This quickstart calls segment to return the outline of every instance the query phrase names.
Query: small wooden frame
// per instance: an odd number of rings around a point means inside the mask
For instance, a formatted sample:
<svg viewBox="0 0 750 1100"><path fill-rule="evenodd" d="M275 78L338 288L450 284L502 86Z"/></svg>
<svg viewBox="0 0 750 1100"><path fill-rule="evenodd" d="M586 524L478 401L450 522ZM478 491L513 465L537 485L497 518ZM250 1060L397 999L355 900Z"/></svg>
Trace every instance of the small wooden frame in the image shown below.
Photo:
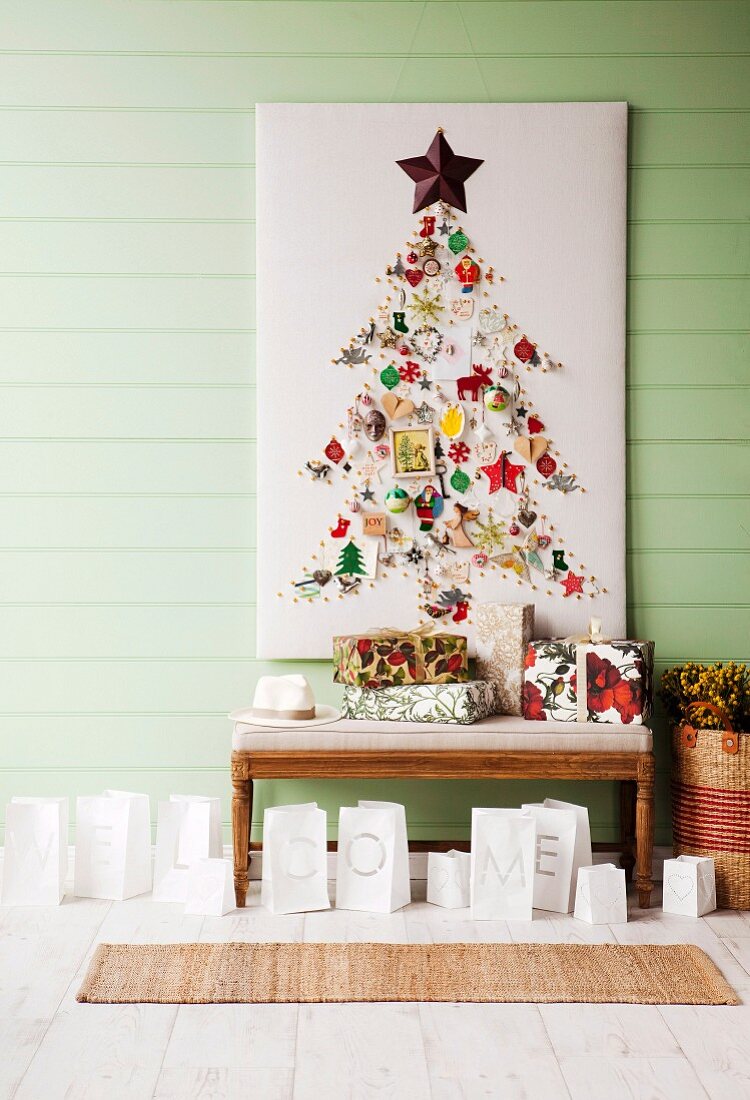
<svg viewBox="0 0 750 1100"><path fill-rule="evenodd" d="M414 427L408 426L399 427L391 426L390 431L391 471L393 478L410 478L435 477L434 431L433 426L419 425ZM407 452L412 455L409 459Z"/></svg>
<svg viewBox="0 0 750 1100"><path fill-rule="evenodd" d="M426 751L408 750L386 751L307 750L303 751L233 751L231 759L234 880L237 907L244 907L249 880L250 829L254 779L321 779L386 778L435 779L456 778L507 779L530 778L620 781L620 833L621 863L630 881L635 866L639 906L648 909L653 885L652 870L654 823L654 757L652 752L536 751L502 751L470 750Z"/></svg>

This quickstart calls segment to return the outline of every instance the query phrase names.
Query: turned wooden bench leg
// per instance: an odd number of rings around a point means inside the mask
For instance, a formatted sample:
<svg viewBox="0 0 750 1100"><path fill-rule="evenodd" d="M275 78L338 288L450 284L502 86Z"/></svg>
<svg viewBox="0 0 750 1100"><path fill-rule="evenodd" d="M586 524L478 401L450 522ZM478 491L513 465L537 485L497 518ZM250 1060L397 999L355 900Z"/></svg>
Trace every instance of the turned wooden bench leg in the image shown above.
<svg viewBox="0 0 750 1100"><path fill-rule="evenodd" d="M644 754L638 757L636 807L636 842L637 846L636 865L636 884L639 906L648 909L653 886L652 871L654 828L654 775L655 769L653 753Z"/></svg>
<svg viewBox="0 0 750 1100"><path fill-rule="evenodd" d="M636 793L636 784L629 780L621 780L620 785L620 831L621 849L620 866L625 870L627 882L632 882L635 863L634 845L635 827Z"/></svg>
<svg viewBox="0 0 750 1100"><path fill-rule="evenodd" d="M235 898L237 908L244 908L249 882L249 863L250 829L252 809L253 780L233 774L232 781L232 826Z"/></svg>

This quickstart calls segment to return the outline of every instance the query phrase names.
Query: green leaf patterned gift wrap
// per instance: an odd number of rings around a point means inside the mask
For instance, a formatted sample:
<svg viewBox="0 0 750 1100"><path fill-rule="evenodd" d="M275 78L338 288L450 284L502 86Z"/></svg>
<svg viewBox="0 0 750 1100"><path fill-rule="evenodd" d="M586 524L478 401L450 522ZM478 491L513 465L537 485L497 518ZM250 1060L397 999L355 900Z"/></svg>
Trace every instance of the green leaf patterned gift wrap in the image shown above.
<svg viewBox="0 0 750 1100"><path fill-rule="evenodd" d="M534 640L528 644L523 691L523 715L527 720L610 723L642 725L651 717L654 644L649 641L625 640L608 640L585 642L569 639ZM580 692L579 679L585 679L585 690Z"/></svg>
<svg viewBox="0 0 750 1100"><path fill-rule="evenodd" d="M421 684L373 689L345 686L342 711L345 718L378 721L472 724L493 714L495 703L495 690L493 684L483 681L469 681L459 684Z"/></svg>
<svg viewBox="0 0 750 1100"><path fill-rule="evenodd" d="M443 684L465 682L469 677L467 640L465 636L430 632L425 627L413 632L400 632L384 629L367 635L351 636L334 636L333 643L334 682L357 687L377 688L401 686L411 684Z"/></svg>

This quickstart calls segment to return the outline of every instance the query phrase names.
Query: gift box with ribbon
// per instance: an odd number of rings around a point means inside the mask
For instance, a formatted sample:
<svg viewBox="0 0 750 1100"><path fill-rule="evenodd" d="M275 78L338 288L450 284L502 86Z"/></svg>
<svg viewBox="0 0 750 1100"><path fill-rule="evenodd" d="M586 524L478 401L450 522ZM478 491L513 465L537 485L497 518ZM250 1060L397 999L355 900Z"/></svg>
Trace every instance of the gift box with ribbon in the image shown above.
<svg viewBox="0 0 750 1100"><path fill-rule="evenodd" d="M654 643L640 640L612 640L602 635L600 619L591 619L587 635L560 639L534 640L529 643L526 656L523 692L523 716L528 720L633 724L645 724L651 717Z"/></svg>
<svg viewBox="0 0 750 1100"><path fill-rule="evenodd" d="M412 630L401 630L387 627L374 629L361 635L346 635L333 637L334 682L357 687L378 688L410 684L433 683L457 683L469 680L467 637L460 635L434 632L434 627L431 623Z"/></svg>

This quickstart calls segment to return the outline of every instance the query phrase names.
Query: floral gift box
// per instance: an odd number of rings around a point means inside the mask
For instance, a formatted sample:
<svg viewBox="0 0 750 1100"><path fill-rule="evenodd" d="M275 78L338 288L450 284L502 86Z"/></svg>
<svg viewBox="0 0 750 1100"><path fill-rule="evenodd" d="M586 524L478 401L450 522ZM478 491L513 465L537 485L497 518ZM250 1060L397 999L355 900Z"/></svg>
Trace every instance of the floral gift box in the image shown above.
<svg viewBox="0 0 750 1100"><path fill-rule="evenodd" d="M384 630L357 636L334 636L333 643L334 682L358 687L377 688L422 683L432 684L465 682L469 679L467 637L445 633L434 633L427 627L412 632Z"/></svg>
<svg viewBox="0 0 750 1100"><path fill-rule="evenodd" d="M471 724L493 714L495 705L495 689L493 684L482 681L469 681L461 684L422 684L372 689L347 686L344 690L342 713L344 718L376 721Z"/></svg>
<svg viewBox="0 0 750 1100"><path fill-rule="evenodd" d="M649 641L629 640L573 641L567 639L534 640L528 644L523 691L523 717L529 720L631 724L639 725L647 722L651 717L654 643ZM581 693L579 683L585 683L585 688Z"/></svg>

